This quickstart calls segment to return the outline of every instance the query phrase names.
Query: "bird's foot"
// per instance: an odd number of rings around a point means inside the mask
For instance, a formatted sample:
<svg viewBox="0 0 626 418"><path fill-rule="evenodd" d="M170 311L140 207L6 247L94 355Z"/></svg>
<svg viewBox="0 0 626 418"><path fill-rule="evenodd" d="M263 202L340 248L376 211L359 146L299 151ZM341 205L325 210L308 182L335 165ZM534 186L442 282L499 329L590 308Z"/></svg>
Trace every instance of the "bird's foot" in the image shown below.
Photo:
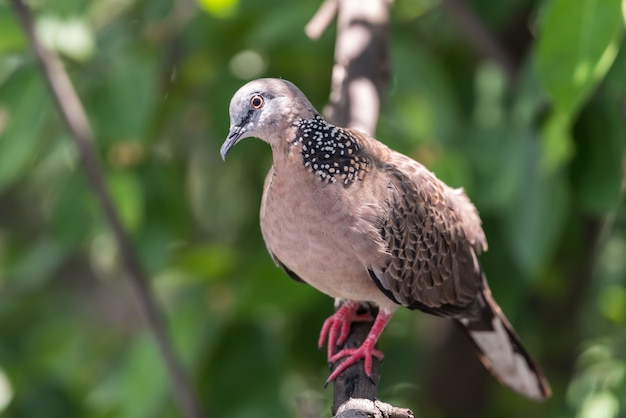
<svg viewBox="0 0 626 418"><path fill-rule="evenodd" d="M372 358L374 357L381 361L383 360L384 356L382 352L374 348L376 343L374 339L367 338L359 348L347 348L338 352L328 359L330 362L334 363L342 359L344 359L334 370L327 379L326 386L329 382L333 381L348 368L363 359L364 363L364 371L368 378L372 379Z"/></svg>
<svg viewBox="0 0 626 418"><path fill-rule="evenodd" d="M383 353L375 348L377 342L386 325L392 317L393 313L380 309L377 315L373 325L361 346L357 348L346 348L329 357L329 363L335 363L343 359L343 360L334 370L328 378L325 385L334 380L349 367L361 360L364 360L364 370L368 378L372 379L372 358L376 358L380 361L384 358Z"/></svg>
<svg viewBox="0 0 626 418"><path fill-rule="evenodd" d="M327 318L322 327L318 341L318 348L322 348L326 340L328 340L327 351L328 361L331 362L331 358L335 355L335 348L344 344L349 334L351 324L355 322L369 321L373 318L369 313L363 314L358 313L360 303L352 301L346 301L334 314Z"/></svg>

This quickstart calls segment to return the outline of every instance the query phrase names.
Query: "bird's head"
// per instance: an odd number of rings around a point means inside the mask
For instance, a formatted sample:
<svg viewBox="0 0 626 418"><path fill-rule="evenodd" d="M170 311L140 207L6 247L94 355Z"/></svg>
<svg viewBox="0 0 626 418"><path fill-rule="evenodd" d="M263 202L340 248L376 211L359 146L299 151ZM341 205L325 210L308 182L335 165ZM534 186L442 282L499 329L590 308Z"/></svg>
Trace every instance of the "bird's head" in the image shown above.
<svg viewBox="0 0 626 418"><path fill-rule="evenodd" d="M256 137L268 143L273 147L280 145L281 141L285 141L285 134L298 118L311 118L317 113L304 94L292 83L286 80L265 78L252 81L241 87L235 94L231 100L229 109L230 115L230 130L227 138L221 146L220 153L223 159L237 142L248 137Z"/></svg>

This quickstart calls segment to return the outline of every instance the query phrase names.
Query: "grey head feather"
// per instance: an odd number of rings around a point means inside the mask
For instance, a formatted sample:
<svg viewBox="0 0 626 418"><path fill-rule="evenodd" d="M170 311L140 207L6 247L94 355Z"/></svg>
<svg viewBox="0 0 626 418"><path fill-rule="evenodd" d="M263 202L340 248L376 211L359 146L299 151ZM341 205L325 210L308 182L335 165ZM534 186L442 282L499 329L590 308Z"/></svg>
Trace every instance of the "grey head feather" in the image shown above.
<svg viewBox="0 0 626 418"><path fill-rule="evenodd" d="M304 118L312 118L317 112L306 97L293 83L283 79L265 78L251 81L243 86L236 92L231 100L229 108L230 118L230 128L229 133L220 150L223 160L231 149L241 140L248 137L256 137L274 146L278 146L285 132L298 120Z"/></svg>

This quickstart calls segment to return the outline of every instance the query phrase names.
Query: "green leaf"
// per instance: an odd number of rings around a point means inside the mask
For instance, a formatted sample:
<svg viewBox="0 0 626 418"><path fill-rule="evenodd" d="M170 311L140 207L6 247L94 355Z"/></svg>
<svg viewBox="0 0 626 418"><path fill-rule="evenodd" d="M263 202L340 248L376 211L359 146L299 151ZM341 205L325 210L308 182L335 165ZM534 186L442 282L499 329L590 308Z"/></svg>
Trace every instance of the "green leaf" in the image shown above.
<svg viewBox="0 0 626 418"><path fill-rule="evenodd" d="M102 216L96 208L93 194L86 183L84 176L82 172L75 172L63 186L59 188L53 200L53 207L48 227L57 244L63 248L69 249L77 246L93 233L95 220Z"/></svg>
<svg viewBox="0 0 626 418"><path fill-rule="evenodd" d="M484 129L478 129L467 133L467 141L462 149L464 157L471 161L476 174L478 186L473 190L466 177L461 183L457 183L465 188L482 211L499 211L509 206L522 181L524 160L520 156L526 152L529 145L528 134L518 129L499 126L494 128ZM438 176L440 171L435 171Z"/></svg>
<svg viewBox="0 0 626 418"><path fill-rule="evenodd" d="M41 132L50 107L50 101L47 95L47 90L38 75L26 68L21 68L0 90L0 119L5 118L6 126L3 131L0 126L0 191L16 180L29 163L33 162Z"/></svg>
<svg viewBox="0 0 626 418"><path fill-rule="evenodd" d="M436 140L447 142L454 140L459 128L460 122L459 105L456 91L453 84L452 76L439 59L427 50L416 45L399 40L396 44L392 46L392 54L394 58L397 79L402 81L402 85L391 86L390 97L395 106L387 108L381 116L381 123L379 139L388 140L390 147L402 150L402 146L414 146L415 143ZM400 143L397 139L403 139L404 143ZM392 132L384 132L391 128Z"/></svg>
<svg viewBox="0 0 626 418"><path fill-rule="evenodd" d="M177 260L180 267L184 269L186 273L205 280L218 278L229 272L233 267L236 262L234 253L229 247L222 245L199 245L181 252Z"/></svg>
<svg viewBox="0 0 626 418"><path fill-rule="evenodd" d="M611 68L606 76L604 84L606 92L619 99L620 98L626 96L626 42L623 41L620 50L615 59ZM623 2L625 14L626 12L626 0Z"/></svg>
<svg viewBox="0 0 626 418"><path fill-rule="evenodd" d="M526 147L520 149L518 157L521 162L518 167L522 170L520 177L521 181L518 187L516 195L503 218L506 235L513 254L520 269L528 276L533 276L540 272L555 250L567 216L567 209L569 205L569 195L566 185L565 177L562 173L548 174L540 167L537 157L539 153L538 144L534 142L532 137L527 137Z"/></svg>
<svg viewBox="0 0 626 418"><path fill-rule="evenodd" d="M603 288L600 292L597 299L598 299L597 304L599 311L607 318L617 323L626 323L626 290L624 287L615 285L610 285Z"/></svg>
<svg viewBox="0 0 626 418"><path fill-rule="evenodd" d="M118 172L109 173L107 177L107 184L116 207L123 224L128 230L135 231L139 228L143 220L144 206L143 190L136 176L131 173L122 171Z"/></svg>
<svg viewBox="0 0 626 418"><path fill-rule="evenodd" d="M119 59L102 65L102 79L92 95L83 94L83 99L99 141L104 142L115 142L143 138L147 129L151 114L157 103L156 63L143 58L139 55L131 55L123 51L119 53Z"/></svg>
<svg viewBox="0 0 626 418"><path fill-rule="evenodd" d="M14 14L8 10L0 9L0 26L1 30L0 43L0 54L10 51L15 51L24 47L26 43L25 38L21 29L18 24Z"/></svg>
<svg viewBox="0 0 626 418"><path fill-rule="evenodd" d="M115 370L114 374L110 375L97 389L101 397L108 398L109 408L115 409L115 415L121 418L142 417L154 416L157 410L163 407L167 398L168 379L157 349L151 336L146 333L142 333L128 344L126 357L123 361L123 366Z"/></svg>
<svg viewBox="0 0 626 418"><path fill-rule="evenodd" d="M56 269L65 255L63 249L49 237L43 237L35 242L31 242L25 251L21 253L21 257L17 257L8 267L7 276L16 281L18 287L26 289L40 286L48 280L52 279L52 273Z"/></svg>
<svg viewBox="0 0 626 418"><path fill-rule="evenodd" d="M199 5L206 11L215 16L223 18L230 17L234 13L236 9L238 4L238 0L198 0Z"/></svg>
<svg viewBox="0 0 626 418"><path fill-rule="evenodd" d="M572 165L572 177L577 200L582 208L590 212L602 214L617 208L621 200L620 193L623 180L623 156L626 144L626 136L624 132L624 121L618 106L611 100L599 98L593 101L584 110L574 131L577 143L578 151Z"/></svg>
<svg viewBox="0 0 626 418"><path fill-rule="evenodd" d="M573 156L573 146L570 135L571 125L578 111L609 70L619 50L619 42L624 31L624 23L622 18L620 0L579 0L575 5L569 0L552 0L548 5L544 15L535 57L539 75L556 109L542 129L542 142L544 149L541 166L549 172L557 170Z"/></svg>
<svg viewBox="0 0 626 418"><path fill-rule="evenodd" d="M613 418L618 417L619 407L619 402L614 394L609 391L603 391L589 395L585 400L577 416L580 418Z"/></svg>
<svg viewBox="0 0 626 418"><path fill-rule="evenodd" d="M550 116L541 129L541 142L543 150L541 157L541 168L548 174L552 173L569 161L574 154L574 147L570 132L571 118L570 114L563 111L557 111Z"/></svg>
<svg viewBox="0 0 626 418"><path fill-rule="evenodd" d="M568 0L553 0L548 5L544 15L536 52L537 63L540 76L552 100L561 111L568 113L575 113L609 69L618 51L620 38L624 28L620 0L579 0L575 2Z"/></svg>

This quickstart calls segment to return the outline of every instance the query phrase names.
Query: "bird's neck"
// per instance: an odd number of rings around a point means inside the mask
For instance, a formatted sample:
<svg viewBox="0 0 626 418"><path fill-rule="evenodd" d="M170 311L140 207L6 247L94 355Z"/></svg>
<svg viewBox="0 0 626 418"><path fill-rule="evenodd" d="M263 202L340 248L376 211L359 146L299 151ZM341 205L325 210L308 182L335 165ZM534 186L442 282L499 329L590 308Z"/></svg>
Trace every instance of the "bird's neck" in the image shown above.
<svg viewBox="0 0 626 418"><path fill-rule="evenodd" d="M369 170L371 163L370 159L363 150L362 142L355 133L347 129L337 127L327 122L318 114L312 118L302 119L295 123L293 133L287 140L288 152L282 152L274 149L274 159L276 167L277 159L288 158L292 164L298 164L312 175L317 176L322 182L349 185L355 181L362 180Z"/></svg>

